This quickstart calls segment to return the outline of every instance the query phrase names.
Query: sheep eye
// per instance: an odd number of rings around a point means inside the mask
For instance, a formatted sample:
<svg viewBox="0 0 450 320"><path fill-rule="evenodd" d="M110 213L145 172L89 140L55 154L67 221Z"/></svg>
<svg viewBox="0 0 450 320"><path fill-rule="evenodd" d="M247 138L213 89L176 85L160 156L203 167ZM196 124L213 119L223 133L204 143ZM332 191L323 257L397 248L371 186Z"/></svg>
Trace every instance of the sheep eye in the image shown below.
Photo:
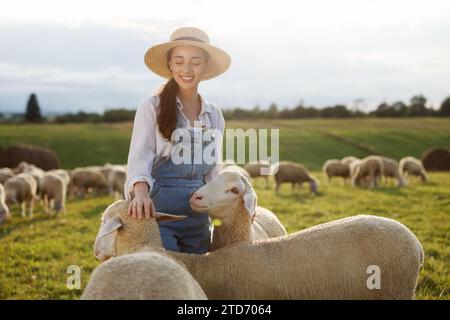
<svg viewBox="0 0 450 320"><path fill-rule="evenodd" d="M231 192L235 194L239 194L239 189L235 187L234 186L231 190Z"/></svg>

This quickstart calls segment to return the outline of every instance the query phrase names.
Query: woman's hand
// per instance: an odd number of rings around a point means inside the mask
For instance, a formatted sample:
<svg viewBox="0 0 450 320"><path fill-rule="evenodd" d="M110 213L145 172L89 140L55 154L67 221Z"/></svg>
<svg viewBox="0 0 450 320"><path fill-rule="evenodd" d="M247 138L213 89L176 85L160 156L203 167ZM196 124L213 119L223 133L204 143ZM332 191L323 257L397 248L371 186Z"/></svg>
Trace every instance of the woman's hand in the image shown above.
<svg viewBox="0 0 450 320"><path fill-rule="evenodd" d="M155 210L153 202L149 195L148 190L148 186L146 182L137 182L134 186L134 192L135 196L132 200L128 209L128 214L138 219L146 218L155 217Z"/></svg>

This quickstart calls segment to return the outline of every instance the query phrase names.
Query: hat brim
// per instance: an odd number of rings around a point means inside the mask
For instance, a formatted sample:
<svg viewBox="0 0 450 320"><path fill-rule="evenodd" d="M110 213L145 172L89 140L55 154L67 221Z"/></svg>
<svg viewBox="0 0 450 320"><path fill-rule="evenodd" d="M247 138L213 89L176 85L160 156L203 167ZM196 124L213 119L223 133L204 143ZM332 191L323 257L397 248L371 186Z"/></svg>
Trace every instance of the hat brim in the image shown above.
<svg viewBox="0 0 450 320"><path fill-rule="evenodd" d="M169 79L172 77L172 73L167 66L167 54L170 49L180 45L189 45L198 47L203 49L209 53L210 58L208 61L207 69L202 79L207 80L218 76L226 71L230 67L231 59L227 53L221 49L211 45L197 41L185 40L177 40L168 42L153 46L146 51L144 58L145 65L154 73L164 78Z"/></svg>

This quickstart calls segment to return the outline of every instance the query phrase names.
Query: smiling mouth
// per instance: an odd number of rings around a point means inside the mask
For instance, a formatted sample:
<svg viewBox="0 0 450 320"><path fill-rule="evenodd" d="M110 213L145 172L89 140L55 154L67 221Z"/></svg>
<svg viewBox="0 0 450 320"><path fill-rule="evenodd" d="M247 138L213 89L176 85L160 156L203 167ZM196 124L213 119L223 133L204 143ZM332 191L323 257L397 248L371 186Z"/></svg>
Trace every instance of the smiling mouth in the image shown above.
<svg viewBox="0 0 450 320"><path fill-rule="evenodd" d="M194 77L193 76L187 77L180 76L181 79L186 82L190 82L194 80Z"/></svg>

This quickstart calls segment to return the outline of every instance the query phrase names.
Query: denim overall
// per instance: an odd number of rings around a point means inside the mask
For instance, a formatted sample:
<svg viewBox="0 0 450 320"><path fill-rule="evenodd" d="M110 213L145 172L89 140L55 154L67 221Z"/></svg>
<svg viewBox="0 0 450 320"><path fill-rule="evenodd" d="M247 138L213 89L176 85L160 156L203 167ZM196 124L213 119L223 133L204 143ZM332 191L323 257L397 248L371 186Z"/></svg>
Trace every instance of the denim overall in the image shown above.
<svg viewBox="0 0 450 320"><path fill-rule="evenodd" d="M155 180L150 196L155 206L156 211L178 215L188 215L186 219L178 221L167 221L158 223L164 248L173 251L202 254L207 252L210 244L212 227L210 218L207 213L197 213L192 210L189 203L190 194L198 189L205 184L204 180L204 176L210 172L215 166L216 162L209 164L205 162L201 156L201 152L211 143L214 144L214 136L210 136L206 139L204 133L201 140L194 141L194 135L199 134L202 128L189 127L183 130L189 130L190 140L191 163L187 164L183 163L178 164L173 162L170 156L161 163L156 164L152 169L152 176ZM182 137L176 139L172 138L172 148L178 148L182 147ZM201 164L194 163L194 152L200 153ZM177 128L182 128L181 123L182 116L179 109L178 112ZM177 149L183 152L190 151L186 149Z"/></svg>

